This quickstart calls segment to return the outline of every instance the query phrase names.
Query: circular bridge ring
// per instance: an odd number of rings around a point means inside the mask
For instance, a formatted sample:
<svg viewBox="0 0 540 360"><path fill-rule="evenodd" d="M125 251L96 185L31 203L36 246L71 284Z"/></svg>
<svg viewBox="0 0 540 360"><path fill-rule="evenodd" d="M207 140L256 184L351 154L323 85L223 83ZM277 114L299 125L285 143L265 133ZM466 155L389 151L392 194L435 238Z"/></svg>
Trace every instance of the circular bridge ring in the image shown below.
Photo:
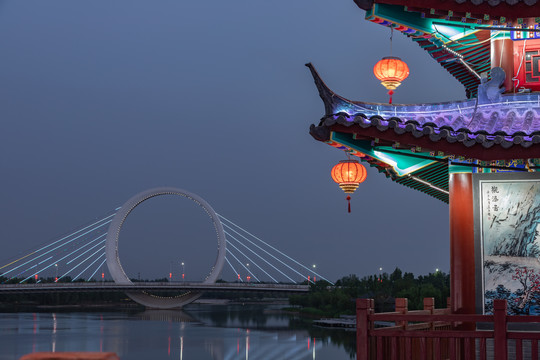
<svg viewBox="0 0 540 360"><path fill-rule="evenodd" d="M221 272L225 262L226 248L226 239L222 225L216 213L206 201L197 195L182 189L170 187L161 187L148 190L140 193L130 198L118 211L115 215L109 227L106 239L106 260L108 269L115 283L125 285L133 284L123 269L119 259L118 250L118 242L121 229L128 215L141 203L154 197L165 195L173 195L182 196L191 200L203 208L211 219L216 232L218 244L218 252L215 263L203 284L208 284L215 283ZM202 294L199 292L192 292L176 297L159 297L143 292L127 292L127 295L135 301L147 307L161 309L179 308L197 299Z"/></svg>

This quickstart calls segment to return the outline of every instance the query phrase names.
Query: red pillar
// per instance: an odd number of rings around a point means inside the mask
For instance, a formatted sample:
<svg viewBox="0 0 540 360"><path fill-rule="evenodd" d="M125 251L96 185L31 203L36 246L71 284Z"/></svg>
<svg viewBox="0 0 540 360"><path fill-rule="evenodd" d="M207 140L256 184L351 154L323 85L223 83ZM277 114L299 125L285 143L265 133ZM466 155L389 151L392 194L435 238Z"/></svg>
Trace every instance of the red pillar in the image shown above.
<svg viewBox="0 0 540 360"><path fill-rule="evenodd" d="M505 92L512 92L514 85L512 80L514 69L513 46L513 41L508 37L496 37L491 40L491 68L496 67L502 67L506 74L506 78L504 84L505 88Z"/></svg>
<svg viewBox="0 0 540 360"><path fill-rule="evenodd" d="M451 309L452 313L472 314L475 313L475 270L474 247L474 228L472 186L472 173L450 173L449 184L450 251L450 274L451 296Z"/></svg>

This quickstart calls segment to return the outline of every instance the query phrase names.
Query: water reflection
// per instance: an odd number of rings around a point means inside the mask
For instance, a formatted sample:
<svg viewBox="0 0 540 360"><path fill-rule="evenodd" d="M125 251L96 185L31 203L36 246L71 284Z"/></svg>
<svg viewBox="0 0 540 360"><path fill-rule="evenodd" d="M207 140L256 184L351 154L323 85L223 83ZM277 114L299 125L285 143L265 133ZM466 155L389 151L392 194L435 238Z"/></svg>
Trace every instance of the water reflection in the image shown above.
<svg viewBox="0 0 540 360"><path fill-rule="evenodd" d="M144 310L146 311L130 315L134 318L141 320L161 321L171 323L177 323L194 322L198 321L197 319L185 312L181 310Z"/></svg>
<svg viewBox="0 0 540 360"><path fill-rule="evenodd" d="M349 359L354 353L354 334L311 327L309 321L277 312L275 308L267 306L193 306L184 311L161 311L153 310L135 313L38 313L0 314L0 360L16 359L24 354L37 351L114 351L123 359L137 360L156 359L198 359L205 360L272 359L276 358L303 360L320 358L336 360Z"/></svg>
<svg viewBox="0 0 540 360"><path fill-rule="evenodd" d="M219 327L238 327L255 329L274 330L288 330L291 315L279 311L279 307L273 306L263 307L259 305L231 305L227 306L217 305L194 305L186 308L185 312L197 320L209 325Z"/></svg>
<svg viewBox="0 0 540 360"><path fill-rule="evenodd" d="M57 324L57 318L56 313L52 313L53 321L52 341L52 352L56 352L56 342Z"/></svg>
<svg viewBox="0 0 540 360"><path fill-rule="evenodd" d="M100 352L103 352L103 339L104 329L103 314L100 314Z"/></svg>
<svg viewBox="0 0 540 360"><path fill-rule="evenodd" d="M33 352L35 352L36 347L35 342L37 331L37 314L35 313L33 313L33 348Z"/></svg>
<svg viewBox="0 0 540 360"><path fill-rule="evenodd" d="M249 356L249 335L246 335L246 360L248 360ZM249 334L249 328L247 331L247 334Z"/></svg>
<svg viewBox="0 0 540 360"><path fill-rule="evenodd" d="M184 344L183 340L183 336L181 336L180 339L180 360L183 360L183 344Z"/></svg>

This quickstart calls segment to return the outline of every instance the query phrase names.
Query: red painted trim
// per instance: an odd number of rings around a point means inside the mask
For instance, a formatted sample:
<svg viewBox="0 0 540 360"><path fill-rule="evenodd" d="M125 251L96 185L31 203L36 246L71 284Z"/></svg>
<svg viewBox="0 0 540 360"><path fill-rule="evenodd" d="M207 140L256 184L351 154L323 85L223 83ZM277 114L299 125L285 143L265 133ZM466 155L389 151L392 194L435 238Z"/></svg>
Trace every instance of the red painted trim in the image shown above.
<svg viewBox="0 0 540 360"><path fill-rule="evenodd" d="M471 147L467 147L460 142L450 143L443 139L436 142L429 139L429 136L425 135L419 138L414 137L411 133L407 133L400 135L396 134L392 129L382 132L376 129L376 127L363 128L358 125L353 125L348 127L338 124L329 127L330 131L346 133L357 134L358 139L371 140L375 138L380 139L380 143L388 142L393 143L398 142L403 146L420 147L424 150L438 151L442 151L446 154L460 156L486 161L497 160L505 160L535 158L539 157L540 149L540 144L533 144L529 148L525 148L518 144L506 149L499 145L495 144L489 149L485 148L480 144L476 144Z"/></svg>
<svg viewBox="0 0 540 360"><path fill-rule="evenodd" d="M535 17L540 16L540 2L530 7L523 2L519 2L514 5L510 5L503 1L501 1L497 6L490 6L486 0L482 4L474 5L468 0L461 4L459 4L454 0L414 0L414 8L423 8L428 13L431 8L447 12L449 10L456 12L460 12L464 13L468 12L476 14L487 14L493 17L505 17L508 19ZM374 0L375 3L408 6L412 5L410 0Z"/></svg>

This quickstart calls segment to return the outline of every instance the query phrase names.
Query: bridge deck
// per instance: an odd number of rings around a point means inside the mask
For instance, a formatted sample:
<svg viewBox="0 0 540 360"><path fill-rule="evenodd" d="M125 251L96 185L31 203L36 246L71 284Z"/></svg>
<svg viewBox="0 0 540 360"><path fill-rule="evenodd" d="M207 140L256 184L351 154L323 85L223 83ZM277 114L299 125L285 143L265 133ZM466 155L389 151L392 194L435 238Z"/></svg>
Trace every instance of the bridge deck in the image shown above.
<svg viewBox="0 0 540 360"><path fill-rule="evenodd" d="M74 282L70 283L6 284L0 285L0 294L15 293L40 293L63 292L92 292L115 291L129 292L132 291L186 291L209 292L224 292L222 291L242 292L246 291L292 293L301 293L309 291L309 285L281 284L238 283L221 283L207 284L192 282L141 282L130 284L117 284L113 282Z"/></svg>

